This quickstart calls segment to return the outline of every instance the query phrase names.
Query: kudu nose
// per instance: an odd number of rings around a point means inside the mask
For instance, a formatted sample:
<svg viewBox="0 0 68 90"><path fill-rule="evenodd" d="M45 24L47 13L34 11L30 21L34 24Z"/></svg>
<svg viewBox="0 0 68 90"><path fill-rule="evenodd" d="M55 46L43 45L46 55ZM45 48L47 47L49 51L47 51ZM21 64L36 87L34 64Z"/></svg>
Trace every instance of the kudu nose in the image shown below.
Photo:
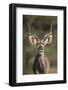
<svg viewBox="0 0 68 90"><path fill-rule="evenodd" d="M44 53L44 45L43 44L39 44L37 48L37 51L40 55L43 51Z"/></svg>

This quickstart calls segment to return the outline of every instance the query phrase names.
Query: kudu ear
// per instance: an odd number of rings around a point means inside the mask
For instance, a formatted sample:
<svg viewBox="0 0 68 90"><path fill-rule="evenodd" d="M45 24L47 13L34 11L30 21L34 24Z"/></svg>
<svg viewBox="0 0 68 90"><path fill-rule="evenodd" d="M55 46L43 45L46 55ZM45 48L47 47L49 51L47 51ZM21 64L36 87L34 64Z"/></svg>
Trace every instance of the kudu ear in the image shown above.
<svg viewBox="0 0 68 90"><path fill-rule="evenodd" d="M46 45L51 44L52 40L52 25L51 23L50 32L50 33L44 35L43 40L44 45Z"/></svg>
<svg viewBox="0 0 68 90"><path fill-rule="evenodd" d="M30 43L33 45L37 45L38 41L39 41L38 37L35 35L30 35L29 38Z"/></svg>

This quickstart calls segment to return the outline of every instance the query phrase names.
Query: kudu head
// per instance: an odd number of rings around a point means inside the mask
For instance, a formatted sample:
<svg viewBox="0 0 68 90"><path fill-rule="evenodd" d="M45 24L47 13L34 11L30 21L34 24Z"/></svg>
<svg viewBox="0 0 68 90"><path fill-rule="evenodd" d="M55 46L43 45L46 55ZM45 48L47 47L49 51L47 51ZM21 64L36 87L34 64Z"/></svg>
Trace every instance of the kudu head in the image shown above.
<svg viewBox="0 0 68 90"><path fill-rule="evenodd" d="M29 35L29 40L31 44L31 45L35 45L37 49L37 53L40 54L44 52L44 47L49 44L51 44L52 40L52 23L50 27L50 32L49 33L44 35L42 39L40 40L36 35L32 34ZM30 33L30 27L28 23L29 31Z"/></svg>

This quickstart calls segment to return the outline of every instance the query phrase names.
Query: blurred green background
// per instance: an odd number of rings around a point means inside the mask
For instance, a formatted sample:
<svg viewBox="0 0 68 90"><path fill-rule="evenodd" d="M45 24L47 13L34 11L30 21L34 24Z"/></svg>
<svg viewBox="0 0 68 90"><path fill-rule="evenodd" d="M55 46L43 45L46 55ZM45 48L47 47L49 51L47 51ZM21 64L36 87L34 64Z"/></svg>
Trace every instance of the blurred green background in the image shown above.
<svg viewBox="0 0 68 90"><path fill-rule="evenodd" d="M57 73L57 16L44 16L30 15L23 15L23 66L22 64L23 68L22 66L23 70L23 73L24 75L33 74L32 67L35 57L36 53L35 48L36 50L36 46L32 46L29 41L28 39L29 33L28 24L29 24L31 29L31 33L35 34L36 35L41 39L42 39L45 34L49 32L50 26L52 23L52 30L53 36L53 40L51 44L45 47L45 54L46 54L48 59L49 59L50 64L50 68L49 73Z"/></svg>

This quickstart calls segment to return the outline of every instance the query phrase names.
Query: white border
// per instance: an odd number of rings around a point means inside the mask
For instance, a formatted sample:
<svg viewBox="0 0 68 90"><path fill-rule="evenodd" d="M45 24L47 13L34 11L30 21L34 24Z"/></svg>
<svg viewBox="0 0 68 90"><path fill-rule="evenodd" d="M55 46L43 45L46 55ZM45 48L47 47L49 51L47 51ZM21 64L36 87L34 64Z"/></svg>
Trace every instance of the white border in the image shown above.
<svg viewBox="0 0 68 90"><path fill-rule="evenodd" d="M16 83L31 82L32 82L36 81L34 82L39 81L50 81L59 80L63 80L63 47L62 49L63 45L63 11L61 10L62 11L58 10L44 9L46 10L42 9L37 9L23 8L16 8L16 21L17 19L16 24ZM57 39L58 43L57 48L58 54L57 52L58 56L57 54L58 65L57 63L58 67L58 73L56 74L49 74L35 75L22 75L22 71L23 59L23 49L22 51L23 42L22 44L23 38L22 39L23 35L22 37L23 33L23 27L22 29L23 25L22 20L23 20L22 16L23 14L28 15L38 15L49 16L47 15L52 16L57 16L58 17L57 24L58 24L57 31Z"/></svg>

